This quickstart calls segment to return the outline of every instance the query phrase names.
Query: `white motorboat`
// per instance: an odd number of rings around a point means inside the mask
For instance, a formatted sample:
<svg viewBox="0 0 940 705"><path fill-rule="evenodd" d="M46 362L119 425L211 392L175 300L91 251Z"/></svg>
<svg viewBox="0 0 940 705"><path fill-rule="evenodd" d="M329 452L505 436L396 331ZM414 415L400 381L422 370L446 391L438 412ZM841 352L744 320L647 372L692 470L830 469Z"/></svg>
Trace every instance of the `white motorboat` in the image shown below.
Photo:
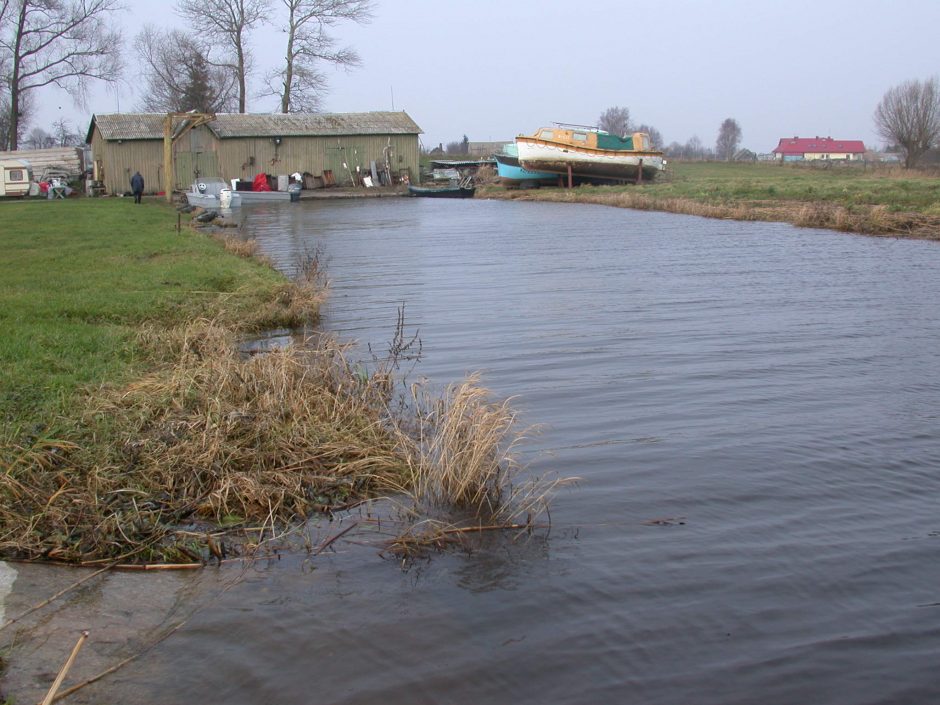
<svg viewBox="0 0 940 705"><path fill-rule="evenodd" d="M226 182L220 178L214 177L206 177L192 184L190 190L185 193L189 205L210 209L222 209L238 207L242 204L241 193L232 190Z"/></svg>

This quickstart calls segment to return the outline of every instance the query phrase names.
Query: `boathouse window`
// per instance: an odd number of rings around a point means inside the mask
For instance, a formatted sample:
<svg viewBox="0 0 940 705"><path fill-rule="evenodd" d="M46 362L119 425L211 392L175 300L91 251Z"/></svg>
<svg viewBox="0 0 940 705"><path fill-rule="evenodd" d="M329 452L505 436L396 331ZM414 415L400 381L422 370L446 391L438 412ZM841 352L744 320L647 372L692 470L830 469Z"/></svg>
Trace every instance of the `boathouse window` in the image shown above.
<svg viewBox="0 0 940 705"><path fill-rule="evenodd" d="M553 139L553 130L541 130L539 136L542 139L549 140Z"/></svg>
<svg viewBox="0 0 940 705"><path fill-rule="evenodd" d="M14 170L9 170L9 181L24 181L23 170L18 169Z"/></svg>
<svg viewBox="0 0 940 705"><path fill-rule="evenodd" d="M573 132L573 140L583 142L587 142L587 133L581 132Z"/></svg>

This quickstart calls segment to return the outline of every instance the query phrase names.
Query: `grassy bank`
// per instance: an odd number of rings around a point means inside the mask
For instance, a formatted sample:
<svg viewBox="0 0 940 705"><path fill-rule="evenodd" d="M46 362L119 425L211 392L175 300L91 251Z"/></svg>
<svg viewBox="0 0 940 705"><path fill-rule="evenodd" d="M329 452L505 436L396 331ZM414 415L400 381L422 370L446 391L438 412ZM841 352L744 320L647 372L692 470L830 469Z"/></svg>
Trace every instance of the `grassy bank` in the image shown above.
<svg viewBox="0 0 940 705"><path fill-rule="evenodd" d="M415 392L410 405L394 404L397 364L409 345L402 340L386 360L372 360L368 369L347 359L345 346L326 336L261 355L240 354L237 343L246 332L297 326L314 319L323 294L314 271L293 283L252 257L253 246L184 228L176 233L176 211L156 202L137 207L122 198L80 201L0 204L7 228L0 269L5 285L0 303L5 335L0 345L2 418L0 441L0 556L82 563L193 563L249 550L299 525L314 512L338 510L385 492L410 502L406 516L438 518L406 528L408 540L390 548L407 552L426 541L440 546L441 536L464 536L447 527L453 509L471 525L462 531L511 526L517 516L537 513L545 498L544 486L513 482L513 414L471 381L435 399Z"/></svg>
<svg viewBox="0 0 940 705"><path fill-rule="evenodd" d="M136 338L144 323L169 328L200 317L218 320L242 331L296 324L308 311L291 309L289 284L269 267L230 255L211 238L176 234L176 211L159 203L134 207L131 200L72 200L59 202L8 202L0 204L4 235L0 263L0 323L4 332L0 339L0 364L4 370L0 398L3 437L8 438L37 425L57 427L59 416L74 409L76 393L107 381L113 384L129 379L154 362L151 354Z"/></svg>
<svg viewBox="0 0 940 705"><path fill-rule="evenodd" d="M654 182L638 187L634 185L583 187L572 190L552 188L529 191L508 191L492 185L478 190L481 197L594 203L631 208L664 211L718 218L787 222L806 227L819 227L859 233L940 239L940 177L895 169L869 169L832 166L828 168L760 163L676 163L670 164L667 173Z"/></svg>

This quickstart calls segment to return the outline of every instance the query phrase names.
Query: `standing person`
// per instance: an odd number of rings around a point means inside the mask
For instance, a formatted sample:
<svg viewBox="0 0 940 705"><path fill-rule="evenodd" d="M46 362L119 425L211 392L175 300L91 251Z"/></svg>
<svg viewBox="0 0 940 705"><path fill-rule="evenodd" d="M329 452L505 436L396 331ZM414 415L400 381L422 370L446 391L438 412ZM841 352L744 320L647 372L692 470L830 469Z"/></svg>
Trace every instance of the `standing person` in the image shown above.
<svg viewBox="0 0 940 705"><path fill-rule="evenodd" d="M142 195L144 188L144 179L138 170L132 177L130 182L134 197L135 204L140 204Z"/></svg>

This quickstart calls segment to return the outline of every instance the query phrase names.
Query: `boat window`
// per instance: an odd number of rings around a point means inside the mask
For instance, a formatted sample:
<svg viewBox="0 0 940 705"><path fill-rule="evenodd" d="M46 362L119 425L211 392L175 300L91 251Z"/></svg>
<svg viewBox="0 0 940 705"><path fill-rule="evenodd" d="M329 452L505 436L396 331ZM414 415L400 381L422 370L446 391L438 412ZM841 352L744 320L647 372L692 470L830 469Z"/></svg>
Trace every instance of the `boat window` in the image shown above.
<svg viewBox="0 0 940 705"><path fill-rule="evenodd" d="M9 181L24 181L23 170L17 169L15 170L9 170Z"/></svg>
<svg viewBox="0 0 940 705"><path fill-rule="evenodd" d="M549 140L553 139L553 130L541 130L538 136L542 139Z"/></svg>
<svg viewBox="0 0 940 705"><path fill-rule="evenodd" d="M574 141L587 142L587 133L581 132L574 132L572 136Z"/></svg>

